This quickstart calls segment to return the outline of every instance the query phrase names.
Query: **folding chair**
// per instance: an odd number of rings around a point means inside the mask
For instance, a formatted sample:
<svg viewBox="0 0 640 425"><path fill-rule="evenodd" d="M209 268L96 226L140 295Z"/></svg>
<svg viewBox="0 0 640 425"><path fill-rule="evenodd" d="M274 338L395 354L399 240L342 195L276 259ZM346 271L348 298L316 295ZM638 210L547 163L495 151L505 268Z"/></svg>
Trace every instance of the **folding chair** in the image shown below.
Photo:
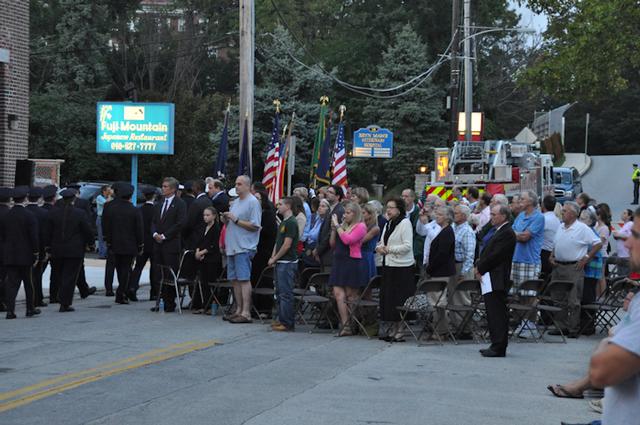
<svg viewBox="0 0 640 425"><path fill-rule="evenodd" d="M327 312L331 305L331 299L320 294L321 291L327 287L329 278L329 273L314 273L308 280L306 286L301 294L293 294L296 301L296 316L301 320L303 324L307 325L316 318L313 330L315 329L321 319L326 318L330 325L332 331L334 326L329 319ZM308 319L304 317L309 307L311 310L311 314ZM315 287L313 291L309 288Z"/></svg>
<svg viewBox="0 0 640 425"><path fill-rule="evenodd" d="M211 293L205 305L206 306L210 306L214 300L217 305L222 306L222 304L219 298L219 290L224 289L232 290L232 283L226 279L226 268L227 267L223 268L219 277L215 281L211 282L206 282L206 285L211 289ZM228 310L233 304L227 301L232 300L232 296L230 293L225 304Z"/></svg>
<svg viewBox="0 0 640 425"><path fill-rule="evenodd" d="M622 278L618 278L612 281L608 280L606 289L594 303L582 305L581 308L589 320L580 328L580 334L589 327L591 322L595 330L599 327L604 331L621 319L618 314L623 305L623 300L632 285L625 276Z"/></svg>
<svg viewBox="0 0 640 425"><path fill-rule="evenodd" d="M558 323L556 316L560 313L565 311L568 317L568 301L569 295L575 284L571 281L564 281L557 280L549 282L544 290L543 294L539 297L540 301L535 308L540 314L542 325L542 329L539 333L539 339L544 341L544 335L547 331L549 327L548 321L544 321L545 317L549 319L560 333L563 343L566 343L566 339L561 327Z"/></svg>
<svg viewBox="0 0 640 425"><path fill-rule="evenodd" d="M192 251L184 251L181 257L177 273L169 266L160 264L157 266L159 267L161 276L160 281L160 293L156 301L156 310L159 311L159 304L162 297L162 286L170 286L175 288L176 296L178 299L177 307L178 307L179 314L182 314L182 304L185 296L186 288L192 285L195 285L195 280L183 277L181 275L185 257Z"/></svg>
<svg viewBox="0 0 640 425"><path fill-rule="evenodd" d="M276 290L275 289L275 269L273 266L269 266L262 270L262 271L256 285L252 290L252 296L269 296L275 299ZM257 316L261 323L265 323L260 313L265 313L264 311L260 312L255 305L256 304L252 302L251 306L252 310ZM270 311L267 313L271 313Z"/></svg>
<svg viewBox="0 0 640 425"><path fill-rule="evenodd" d="M194 251L190 250L185 250L181 257L177 277L177 283L180 290L180 295L179 299L181 308L183 308L183 302L186 296L187 289L192 289L190 293L194 293L197 287L200 296L200 300L204 303L202 292L202 286L199 278L197 275L197 269L195 265L195 258L194 261L194 266L192 270L188 270L185 266L185 260L190 256L194 254Z"/></svg>
<svg viewBox="0 0 640 425"><path fill-rule="evenodd" d="M396 307L400 314L401 322L401 326L400 331L404 331L406 327L418 343L425 331L430 330L429 337L436 335L441 344L442 340L436 331L438 324L431 324L431 320L436 310L436 307L442 299L448 283L446 280L424 280L419 283L413 297L415 299L420 296L426 296L431 293L440 293L435 306L429 305L422 307L417 307L410 305L405 305ZM411 313L422 314L425 324L417 336L407 321L407 316Z"/></svg>
<svg viewBox="0 0 640 425"><path fill-rule="evenodd" d="M379 300L369 299L364 299L375 290L379 290L382 282L382 276L376 275L370 279L364 290L360 292L356 300L352 301L346 301L346 304L349 316L347 323L355 322L363 333L370 339L371 338L364 324L359 320L358 315L363 308L373 308L377 309L379 305Z"/></svg>
<svg viewBox="0 0 640 425"><path fill-rule="evenodd" d="M320 268L312 267L307 267L302 270L302 272L298 275L299 277L296 282L297 284L293 291L295 295L301 295L305 293L309 292L309 295L313 295L313 291L310 291L307 288L309 280L313 275L320 272Z"/></svg>
<svg viewBox="0 0 640 425"><path fill-rule="evenodd" d="M514 300L507 305L512 325L513 323L511 336L516 338L519 342L519 337L525 329L533 333L534 329L537 333L537 327L531 328L530 323L526 318L537 312L536 306L538 302L538 298L543 291L545 283L543 279L533 279L522 282L519 287L518 291L514 296ZM518 329L521 323L523 324L522 328ZM537 342L539 340L533 339Z"/></svg>
<svg viewBox="0 0 640 425"><path fill-rule="evenodd" d="M473 338L476 343L480 342L478 337L479 333L477 324L473 320L473 316L479 312L480 296L481 293L480 282L474 279L460 281L452 293L447 295L452 299L455 292L468 292L471 299L471 304L467 305L457 305L450 302L446 305L445 310L452 316L456 316L460 319L460 323L457 328L453 328L450 319L447 331L455 345L458 343L457 339L465 330L469 326Z"/></svg>

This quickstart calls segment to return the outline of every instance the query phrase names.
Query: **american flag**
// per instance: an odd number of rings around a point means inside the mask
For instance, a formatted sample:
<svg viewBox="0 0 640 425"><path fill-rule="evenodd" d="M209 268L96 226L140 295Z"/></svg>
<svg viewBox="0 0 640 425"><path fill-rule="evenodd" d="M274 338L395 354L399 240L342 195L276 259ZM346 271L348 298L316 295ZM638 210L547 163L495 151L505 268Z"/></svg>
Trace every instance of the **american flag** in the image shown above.
<svg viewBox="0 0 640 425"><path fill-rule="evenodd" d="M275 204L280 198L279 176L280 172L280 154L279 131L279 114L276 113L269 147L266 158L262 182L268 191L270 200Z"/></svg>
<svg viewBox="0 0 640 425"><path fill-rule="evenodd" d="M341 121L339 125L337 138L333 157L332 170L332 184L340 186L345 190L348 186L347 176L346 159L345 139L344 132L344 123Z"/></svg>

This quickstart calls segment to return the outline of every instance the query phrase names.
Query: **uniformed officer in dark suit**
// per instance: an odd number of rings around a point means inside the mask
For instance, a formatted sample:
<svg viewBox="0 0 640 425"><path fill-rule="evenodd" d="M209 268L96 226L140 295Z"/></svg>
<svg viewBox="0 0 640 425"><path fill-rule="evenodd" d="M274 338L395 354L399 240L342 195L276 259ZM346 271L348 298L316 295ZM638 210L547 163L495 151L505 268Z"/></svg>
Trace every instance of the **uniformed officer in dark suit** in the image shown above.
<svg viewBox="0 0 640 425"><path fill-rule="evenodd" d="M49 286L49 303L57 303L57 296L59 285L59 283L56 279L57 275L54 272L54 261L56 260L51 259L48 253L45 253L45 259L41 268L41 280L48 264L51 269L49 279L50 279ZM58 188L54 185L47 185L42 190L42 195L44 203L40 208L45 211L47 215L47 226L48 224L48 214L55 207ZM45 240L45 246L49 245L48 241ZM46 230L48 236L50 233L47 228Z"/></svg>
<svg viewBox="0 0 640 425"><path fill-rule="evenodd" d="M36 218L38 222L39 234L39 239L38 260L32 270L32 276L34 289L35 303L35 307L45 307L43 291L42 282L42 271L45 260L45 243L47 220L48 213L38 205L43 192L43 188L33 187L29 189L28 198L28 202L26 209L32 213Z"/></svg>
<svg viewBox="0 0 640 425"><path fill-rule="evenodd" d="M0 312L6 311L5 300L5 286L4 286L6 275L6 269L3 262L4 244L3 239L0 239ZM4 188L0 188L0 227L6 215L10 209L9 203L10 204L12 193L12 189L3 187Z"/></svg>
<svg viewBox="0 0 640 425"><path fill-rule="evenodd" d="M87 245L93 244L94 235L83 211L74 207L73 204L76 194L73 189L66 189L61 192L63 206L51 210L49 214L48 228L49 232L47 239L50 243L48 249L56 265L54 269L60 282L58 297L60 304L60 312L74 311L72 304L74 290L83 261Z"/></svg>
<svg viewBox="0 0 640 425"><path fill-rule="evenodd" d="M1 237L4 243L3 261L6 268L5 297L7 305L7 319L15 319L15 302L21 283L24 283L27 309L26 316L31 317L40 313L40 310L35 307L34 289L32 279L32 268L38 259L39 239L38 221L34 215L25 208L25 203L29 188L23 186L15 189L13 194L14 206L6 215L0 228Z"/></svg>
<svg viewBox="0 0 640 425"><path fill-rule="evenodd" d="M163 199L156 206L152 221L152 232L154 240L154 259L158 265L164 265L172 268L177 273L179 265L179 260L181 253L181 231L186 218L186 208L185 204L176 194L178 187L178 181L172 177L168 177L163 180L162 187L162 191ZM175 289L163 286L161 295L164 300L164 308L166 312L171 312L175 311ZM157 305L151 311L158 311Z"/></svg>
<svg viewBox="0 0 640 425"><path fill-rule="evenodd" d="M128 286L134 260L138 254L142 252L144 240L142 215L138 209L130 202L134 189L130 183L116 183L115 188L115 199L111 201L110 207L104 210L103 215L104 238L110 251L112 251L119 284L117 289L115 302L121 304L128 304Z"/></svg>
<svg viewBox="0 0 640 425"><path fill-rule="evenodd" d="M81 186L76 184L67 185L67 189L72 189L76 195L76 197L73 202L74 207L83 211L86 219L89 223L93 222L92 217L91 205L89 201L80 197L80 190ZM87 282L84 267L84 256L82 266L78 275L78 280L76 284L82 299L86 298L96 292L96 286L89 286ZM57 205L62 206L63 201L59 199ZM94 239L90 245L94 245L95 239Z"/></svg>
<svg viewBox="0 0 640 425"><path fill-rule="evenodd" d="M151 262L150 269L150 300L156 300L159 292L159 284L156 271L157 272L153 258L153 254L154 241L151 229L152 221L155 207L154 200L156 193L154 188L149 187L143 190L143 194L145 198L145 202L139 208L142 215L143 222L144 244L143 252L136 259L136 263L130 279L129 292L128 296L130 300L137 301L137 291L141 274L148 260Z"/></svg>

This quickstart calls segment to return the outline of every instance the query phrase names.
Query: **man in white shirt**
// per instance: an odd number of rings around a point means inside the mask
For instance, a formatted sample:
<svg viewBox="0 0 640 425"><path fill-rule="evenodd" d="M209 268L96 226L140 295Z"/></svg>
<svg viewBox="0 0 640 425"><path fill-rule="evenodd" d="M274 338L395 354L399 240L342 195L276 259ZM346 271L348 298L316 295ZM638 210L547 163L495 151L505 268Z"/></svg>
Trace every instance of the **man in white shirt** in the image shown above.
<svg viewBox="0 0 640 425"><path fill-rule="evenodd" d="M584 279L584 267L598 252L602 248L602 243L599 237L593 230L583 223L577 220L580 213L580 207L574 202L565 202L562 211L563 224L559 227L554 240L554 249L550 261L554 268L551 277L551 281L558 280L574 282L574 286L568 296L568 309L557 314L556 319L560 329L548 333L552 335L559 335L568 332L569 337L577 337L579 332L580 308ZM552 297L557 298L557 294L552 293Z"/></svg>
<svg viewBox="0 0 640 425"><path fill-rule="evenodd" d="M556 204L555 196L551 195L548 195L543 198L542 206L542 210L545 222L544 227L544 233L541 254L541 260L542 272L546 278L550 276L552 271L552 266L549 260L554 246L554 241L557 231L561 224L560 221L554 212Z"/></svg>
<svg viewBox="0 0 640 425"><path fill-rule="evenodd" d="M436 198L432 203L428 201L420 211L419 218L416 222L416 226L415 230L418 235L425 236L422 262L424 267L421 271L421 275L428 264L431 243L439 233L441 231L441 227L436 222L433 216L436 209L441 206L445 206L446 204L441 198Z"/></svg>

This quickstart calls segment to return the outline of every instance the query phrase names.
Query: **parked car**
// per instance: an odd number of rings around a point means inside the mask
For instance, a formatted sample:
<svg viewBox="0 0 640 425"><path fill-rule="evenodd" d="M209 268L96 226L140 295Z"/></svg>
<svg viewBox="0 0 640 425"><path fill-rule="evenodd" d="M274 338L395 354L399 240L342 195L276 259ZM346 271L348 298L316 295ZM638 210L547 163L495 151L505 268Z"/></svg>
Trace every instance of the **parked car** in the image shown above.
<svg viewBox="0 0 640 425"><path fill-rule="evenodd" d="M567 168L563 167L554 167L553 170L554 193L557 201L563 203L566 201L573 201L583 191L580 174L574 167Z"/></svg>

